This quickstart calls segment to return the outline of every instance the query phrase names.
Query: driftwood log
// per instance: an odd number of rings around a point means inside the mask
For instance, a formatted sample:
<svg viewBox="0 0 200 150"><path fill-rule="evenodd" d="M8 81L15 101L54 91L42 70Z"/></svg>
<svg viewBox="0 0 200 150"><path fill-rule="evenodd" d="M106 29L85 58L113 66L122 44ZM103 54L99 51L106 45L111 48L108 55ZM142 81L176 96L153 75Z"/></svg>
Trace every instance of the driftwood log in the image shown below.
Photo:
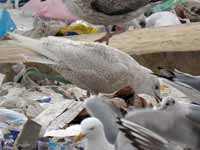
<svg viewBox="0 0 200 150"><path fill-rule="evenodd" d="M112 37L110 42L110 46L117 48L129 54L135 58L139 63L155 71L159 65L160 66L165 67L169 69L173 69L176 68L182 71L188 72L194 74L200 74L199 63L200 65L200 23L192 23L192 24L172 26L168 27L155 28L131 30L116 36ZM14 47L9 45L5 42L0 42L0 62L7 62L4 58L9 56L14 63L20 58L19 51L22 53L27 53L27 51L23 49L18 47ZM77 36L67 37L74 40L87 41L93 41L103 35L104 33L94 34ZM16 59L16 52L19 55Z"/></svg>

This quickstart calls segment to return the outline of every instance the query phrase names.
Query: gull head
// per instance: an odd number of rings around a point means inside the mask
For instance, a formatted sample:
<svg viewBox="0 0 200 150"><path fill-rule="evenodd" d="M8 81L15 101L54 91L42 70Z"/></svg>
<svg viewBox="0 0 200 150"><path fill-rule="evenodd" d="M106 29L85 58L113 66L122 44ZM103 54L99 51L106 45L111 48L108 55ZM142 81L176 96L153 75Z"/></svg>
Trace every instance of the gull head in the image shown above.
<svg viewBox="0 0 200 150"><path fill-rule="evenodd" d="M161 103L161 109L166 109L170 107L175 105L176 103L175 99L171 97L167 97L164 99L163 100Z"/></svg>
<svg viewBox="0 0 200 150"><path fill-rule="evenodd" d="M160 92L160 83L158 79L155 75L151 74L148 74L142 78L139 82L140 82L135 90L136 90L136 93L140 94L144 93L154 97L159 104L162 100Z"/></svg>
<svg viewBox="0 0 200 150"><path fill-rule="evenodd" d="M97 118L91 117L89 118L84 119L81 123L81 133L76 137L75 141L79 141L83 139L84 138L90 139L93 140L99 137L100 135L101 137L104 132L104 128L103 125Z"/></svg>

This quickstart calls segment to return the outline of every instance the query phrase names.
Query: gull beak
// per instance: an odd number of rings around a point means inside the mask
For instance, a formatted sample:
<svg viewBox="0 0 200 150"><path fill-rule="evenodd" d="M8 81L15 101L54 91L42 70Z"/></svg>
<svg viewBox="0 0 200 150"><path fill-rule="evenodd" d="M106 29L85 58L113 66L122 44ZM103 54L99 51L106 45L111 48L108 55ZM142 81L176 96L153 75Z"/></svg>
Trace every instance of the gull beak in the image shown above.
<svg viewBox="0 0 200 150"><path fill-rule="evenodd" d="M73 140L75 141L73 142L78 142L85 138L86 135L82 133L78 134L80 135L75 136Z"/></svg>

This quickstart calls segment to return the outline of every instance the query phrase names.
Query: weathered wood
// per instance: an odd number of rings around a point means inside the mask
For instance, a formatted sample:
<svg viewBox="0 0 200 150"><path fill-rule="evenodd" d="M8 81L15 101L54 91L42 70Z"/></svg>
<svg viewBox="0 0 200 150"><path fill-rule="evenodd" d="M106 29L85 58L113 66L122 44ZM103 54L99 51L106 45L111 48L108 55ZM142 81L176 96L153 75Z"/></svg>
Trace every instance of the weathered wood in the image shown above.
<svg viewBox="0 0 200 150"><path fill-rule="evenodd" d="M83 102L79 102L72 100L68 100L64 101L53 104L50 106L38 116L33 120L35 121L41 125L42 127L41 131L41 135L43 135L46 130L52 130L56 129L63 128L69 123L76 117L77 117L79 113L83 110Z"/></svg>
<svg viewBox="0 0 200 150"><path fill-rule="evenodd" d="M149 28L133 30L115 36L111 38L110 42L110 46L115 47L131 55L139 55L155 53L168 52L178 52L199 51L200 49L200 23L192 23L192 24L172 26L167 27L153 28ZM75 40L88 41L94 41L94 40L99 38L102 34L95 34L93 35L87 35L75 36L71 38Z"/></svg>
<svg viewBox="0 0 200 150"><path fill-rule="evenodd" d="M200 23L192 23L192 24L172 26L168 27L155 28L143 29L132 30L113 37L110 42L110 46L115 47L129 54L135 58L140 63L154 70L158 66L162 66L168 68L168 69L177 68L183 71L195 74L200 74L199 64L200 62L200 30ZM26 53L30 53L28 54L34 55L31 51L28 52L24 49L18 47L10 46L4 42L0 44L0 50L1 54L0 58L0 62L6 62L5 56L12 58L12 62L15 62L20 59L19 50L21 54ZM93 41L105 34L101 33L99 34L94 34L77 36L67 37L74 40L87 41ZM18 58L14 56L18 55Z"/></svg>
<svg viewBox="0 0 200 150"><path fill-rule="evenodd" d="M68 109L68 107L74 102L71 100L65 100L67 101L58 102L54 104L51 105L39 115L33 120L38 123L42 126L41 133L42 134L44 134L45 131L51 122L53 121L61 114L66 110Z"/></svg>
<svg viewBox="0 0 200 150"><path fill-rule="evenodd" d="M5 78L5 75L0 73L0 88Z"/></svg>
<svg viewBox="0 0 200 150"><path fill-rule="evenodd" d="M36 149L37 141L38 140L41 127L40 125L33 121L28 119L26 123L24 125L22 130L18 136L16 141L15 142L14 146L14 150L34 150Z"/></svg>
<svg viewBox="0 0 200 150"><path fill-rule="evenodd" d="M75 102L71 104L65 112L60 115L53 121L52 121L47 130L53 130L63 128L67 126L72 120L73 122L73 118L74 120L84 108L83 106L83 102L79 101L80 102L73 101Z"/></svg>

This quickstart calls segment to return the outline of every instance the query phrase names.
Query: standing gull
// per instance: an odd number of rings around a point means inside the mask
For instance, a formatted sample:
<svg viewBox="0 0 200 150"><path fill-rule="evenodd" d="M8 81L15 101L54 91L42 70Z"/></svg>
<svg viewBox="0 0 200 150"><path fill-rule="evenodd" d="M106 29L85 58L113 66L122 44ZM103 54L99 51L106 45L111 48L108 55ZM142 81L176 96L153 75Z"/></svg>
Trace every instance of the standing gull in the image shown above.
<svg viewBox="0 0 200 150"><path fill-rule="evenodd" d="M113 25L127 22L132 20L137 17L138 17L142 14L156 2L154 1L160 1L158 0L151 1L149 0L64 0L64 2L69 9L73 13L80 18L90 23L98 25L104 25L106 28L106 32L107 32L106 36L98 40L102 41L106 40L108 45L108 40L112 35L109 30L109 25Z"/></svg>
<svg viewBox="0 0 200 150"><path fill-rule="evenodd" d="M96 94L101 93L111 93L120 89L126 86L130 86L134 89L136 94L141 93L145 93L157 98L161 97L160 96L160 85L157 77L151 74L150 70L137 63L132 57L125 53L117 49L109 47L103 44L72 41L72 40L62 38L52 37L43 38L39 40L33 39L27 37L12 33L10 33L10 38L13 39L10 43L18 45L34 52L35 52L37 60L40 59L42 63L51 63L53 68L59 72L66 79L80 87ZM30 57L27 61L31 60Z"/></svg>

